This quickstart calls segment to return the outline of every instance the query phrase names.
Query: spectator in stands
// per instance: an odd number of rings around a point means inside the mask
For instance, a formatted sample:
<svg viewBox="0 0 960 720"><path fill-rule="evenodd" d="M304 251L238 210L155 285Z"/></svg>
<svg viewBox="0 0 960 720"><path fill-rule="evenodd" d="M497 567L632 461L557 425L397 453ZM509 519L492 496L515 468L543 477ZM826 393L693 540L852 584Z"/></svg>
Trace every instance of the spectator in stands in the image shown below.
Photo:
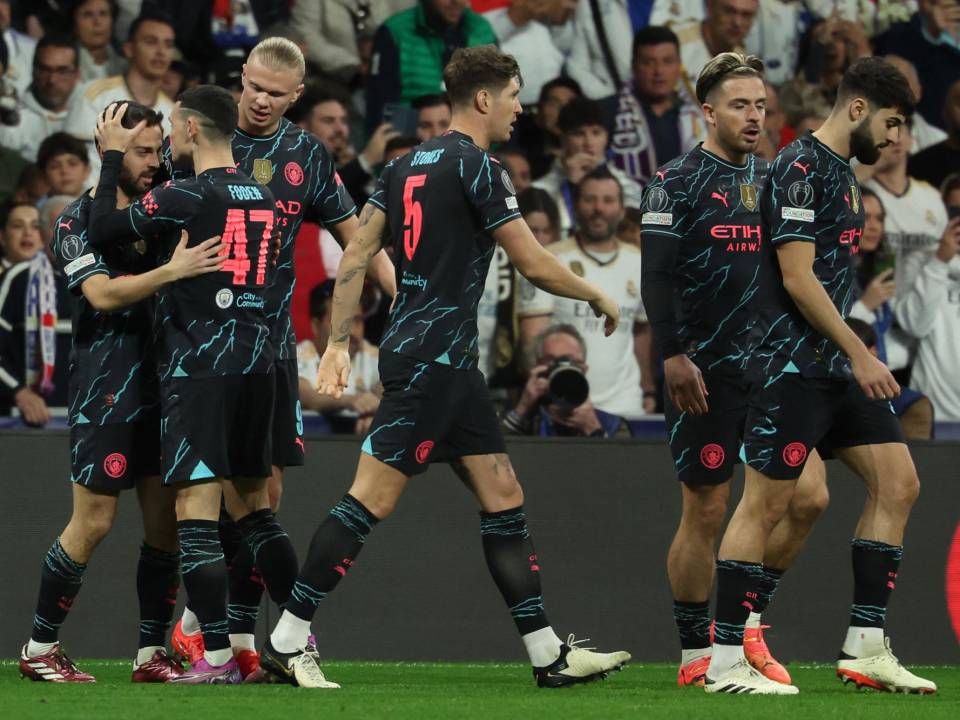
<svg viewBox="0 0 960 720"><path fill-rule="evenodd" d="M93 135L97 117L110 103L131 99L162 113L164 134L170 132L170 115L173 109L173 101L161 91L160 85L171 63L174 46L174 28L169 17L158 12L145 12L131 24L128 41L124 45L124 52L129 61L129 66L124 74L95 81L85 86L81 94L72 104L65 123L65 131L86 142L93 174L99 176L100 160L94 144Z"/></svg>
<svg viewBox="0 0 960 720"><path fill-rule="evenodd" d="M34 54L32 82L26 92L20 96L16 123L0 125L0 144L35 162L40 144L46 137L63 129L70 103L79 80L77 46L68 38L47 33L38 43Z"/></svg>
<svg viewBox="0 0 960 720"><path fill-rule="evenodd" d="M893 278L894 266L894 257L884 243L885 209L880 199L870 188L863 188L861 196L864 218L863 233L860 239L858 254L854 256L856 271L854 289L857 299L850 310L849 317L866 322L874 329L877 356L886 363L892 363L895 368L905 367L910 359L906 354L907 343L896 341L891 349L895 355L892 359L888 357L887 338L893 323L893 313L891 303L896 293L896 283Z"/></svg>
<svg viewBox="0 0 960 720"><path fill-rule="evenodd" d="M27 425L43 426L50 420L49 407L62 407L66 405L69 356L71 341L71 316L72 304L65 277L51 262L47 249L34 254L33 259L12 265L0 275L0 413L9 414L14 405ZM38 218L36 209L13 203L0 212L0 225L6 238L15 235L10 220L25 219L32 229Z"/></svg>
<svg viewBox="0 0 960 720"><path fill-rule="evenodd" d="M418 145L420 142L418 138L411 136L400 136L393 138L387 142L385 149L384 162L388 163L395 159L404 155Z"/></svg>
<svg viewBox="0 0 960 720"><path fill-rule="evenodd" d="M349 351L351 359L350 381L342 397L338 399L319 394L314 387L320 358L327 344L331 331L331 309L335 280L331 279L317 286L311 291L309 304L313 337L298 343L297 350L300 401L304 409L319 412L327 418L334 432L361 435L365 434L379 405L382 392L378 372L378 349L364 339L364 321L361 312L356 315L351 329Z"/></svg>
<svg viewBox="0 0 960 720"><path fill-rule="evenodd" d="M901 132L898 142L882 148L878 162L873 166L872 178L864 186L875 192L882 202L885 212L885 242L896 258L895 278L898 290L898 296L910 288L920 268L939 244L948 220L939 191L925 182L909 177L907 166L912 140L910 132Z"/></svg>
<svg viewBox="0 0 960 720"><path fill-rule="evenodd" d="M677 92L682 70L677 36L668 27L648 26L635 34L633 50L632 80L623 85L610 108L611 130L610 157L613 164L643 187L659 166L690 150L707 137L701 110L686 91Z"/></svg>
<svg viewBox="0 0 960 720"><path fill-rule="evenodd" d="M933 145L940 143L947 138L947 133L942 129L927 122L920 113L914 113L912 117L913 124L912 129L913 142L911 156ZM912 63L897 55L889 55L884 57L886 61L895 66L907 79L916 102L919 103L922 97L923 89L916 68ZM947 101L949 105L949 94Z"/></svg>
<svg viewBox="0 0 960 720"><path fill-rule="evenodd" d="M617 178L605 167L598 167L582 179L576 199L577 229L576 236L545 247L575 273L606 290L620 304L621 320L617 330L610 338L605 336L602 324L582 302L553 296L521 280L519 306L521 346L528 349L532 341L547 325L558 322L573 324L585 339L591 360L588 375L593 403L601 410L633 420L652 410L654 385L649 328L640 295L640 253L637 248L621 243L615 234L624 214L623 194ZM650 402L646 402L644 390L648 391ZM641 387L641 380L649 386Z"/></svg>
<svg viewBox="0 0 960 720"><path fill-rule="evenodd" d="M503 51L514 56L517 60L524 79L524 84L519 97L521 104L532 104L538 99L542 85L560 75L567 57L555 44L549 27L565 25L576 9L576 0L513 0L509 6L484 14L491 24Z"/></svg>
<svg viewBox="0 0 960 720"><path fill-rule="evenodd" d="M941 189L943 198L950 217L960 214L960 170L947 177L942 184Z"/></svg>
<svg viewBox="0 0 960 720"><path fill-rule="evenodd" d="M896 316L903 327L920 341L911 377L913 386L932 400L937 421L960 422L960 313L960 219L958 215L950 221L940 239L935 255L926 261L914 281L896 306Z"/></svg>
<svg viewBox="0 0 960 720"><path fill-rule="evenodd" d="M410 106L417 111L417 121L416 134L421 142L425 142L446 132L452 120L452 111L450 101L445 92L415 97Z"/></svg>
<svg viewBox="0 0 960 720"><path fill-rule="evenodd" d="M939 143L910 156L908 163L909 174L939 188L948 175L960 171L960 78L949 89L943 109L944 127L947 133L946 139Z"/></svg>
<svg viewBox="0 0 960 720"><path fill-rule="evenodd" d="M335 3L324 0L297 0L291 4L289 24L301 32L303 39L303 48L307 61L341 83L348 84L358 75L362 61L362 45L371 41L377 29L387 17L412 5L415 0L341 0Z"/></svg>
<svg viewBox="0 0 960 720"><path fill-rule="evenodd" d="M12 28L12 9L10 0L0 0L0 26L6 51L5 75L15 89L18 95L24 95L31 81L31 75L28 70L32 65L36 39L21 33Z"/></svg>
<svg viewBox="0 0 960 720"><path fill-rule="evenodd" d="M764 132L761 138L756 154L770 163L774 160L780 147L786 144L781 140L785 125L785 116L780 106L779 93L775 86L765 79L766 101L764 120Z"/></svg>
<svg viewBox="0 0 960 720"><path fill-rule="evenodd" d="M201 73L197 67L184 61L174 60L161 81L160 88L165 95L175 101L183 91L201 83Z"/></svg>
<svg viewBox="0 0 960 720"><path fill-rule="evenodd" d="M507 169L517 195L522 194L532 183L531 168L523 149L515 145L507 145L497 148L496 157Z"/></svg>
<svg viewBox="0 0 960 720"><path fill-rule="evenodd" d="M60 194L47 197L39 209L39 226L41 239L44 247L50 246L54 235L55 227L58 218L67 206L76 199L68 195L64 195Z"/></svg>
<svg viewBox="0 0 960 720"><path fill-rule="evenodd" d="M943 121L942 112L948 90L960 77L960 4L955 0L917 0L918 11L909 21L893 25L884 33L873 40L878 54L896 54L912 62L920 74L923 94L917 109L928 122L936 126L942 126Z"/></svg>
<svg viewBox="0 0 960 720"><path fill-rule="evenodd" d="M563 384L587 385L587 393L591 390L585 379L589 369L587 362L587 345L577 328L569 324L557 323L547 327L538 334L533 343L531 368L520 398L515 407L503 416L502 427L507 435L602 437L628 436L629 432L624 419L595 408L590 395L574 406ZM559 373L565 373L573 382L564 377Z"/></svg>
<svg viewBox="0 0 960 720"><path fill-rule="evenodd" d="M582 96L579 85L569 78L560 77L546 83L542 88L535 113L525 112L518 118L511 142L524 149L531 168L532 179L538 179L546 173L560 153L560 133L557 123L560 111L569 101Z"/></svg>
<svg viewBox="0 0 960 720"><path fill-rule="evenodd" d="M584 99L576 99L564 106L560 113L558 124L561 134L561 154L547 174L535 181L533 185L547 191L560 210L562 234L566 234L574 225L574 205L579 184L587 175L601 166L605 166L619 183L625 205L629 207L641 207L642 189L638 184L606 159L607 146L609 137L606 120L601 105L595 101Z"/></svg>
<svg viewBox="0 0 960 720"><path fill-rule="evenodd" d="M911 440L917 439L924 440L932 440L934 425L934 409L930 399L919 392L908 387L901 386L900 395L890 402L893 409L899 420L906 439ZM879 357L877 343L877 336L874 327L866 322L849 316L846 321L848 325L873 355Z"/></svg>
<svg viewBox="0 0 960 720"><path fill-rule="evenodd" d="M385 104L395 102L409 104L415 97L443 91L442 70L457 48L496 43L496 37L488 21L468 8L466 0L419 0L416 6L396 14L387 19L376 32L371 72L367 85L366 128L369 134L382 122Z"/></svg>
<svg viewBox="0 0 960 720"><path fill-rule="evenodd" d="M694 96L693 90L702 68L717 54L728 51L743 51L744 42L752 26L759 9L759 0L706 0L706 14L703 20L678 27L676 31L679 43L685 82L691 90L689 95Z"/></svg>
<svg viewBox="0 0 960 720"><path fill-rule="evenodd" d="M66 195L76 199L87 186L91 171L87 145L82 141L64 132L58 132L46 138L39 147L37 157L37 164L42 170L50 189L49 195Z"/></svg>
<svg viewBox="0 0 960 720"><path fill-rule="evenodd" d="M636 32L649 25L663 25L704 19L703 0L653 0L649 2L630 0L581 0L578 5L575 21L575 35L567 66L567 73L582 86L584 97L599 99L615 94L629 78L633 40Z"/></svg>
<svg viewBox="0 0 960 720"><path fill-rule="evenodd" d="M3 210L3 222L0 228L0 249L2 249L2 267L6 269L18 263L31 260L43 246L39 225L39 214L35 207L24 204L12 204Z"/></svg>
<svg viewBox="0 0 960 720"><path fill-rule="evenodd" d="M764 63L764 76L765 80L778 86L791 79L795 75L800 49L801 29L806 23L807 10L804 2L777 0L760 0L758 13L744 42L746 52L760 57Z"/></svg>
<svg viewBox="0 0 960 720"><path fill-rule="evenodd" d="M127 63L115 50L112 43L114 23L118 15L119 9L117 0L81 0L72 7L72 23L73 33L77 40L79 53L79 73L81 82L86 83L122 74L126 68Z"/></svg>
<svg viewBox="0 0 960 720"><path fill-rule="evenodd" d="M642 211L635 208L626 208L624 216L617 229L617 238L623 243L634 246L639 250L641 247Z"/></svg>
<svg viewBox="0 0 960 720"><path fill-rule="evenodd" d="M47 181L45 172L36 164L27 164L20 173L13 199L17 202L21 202L35 206L39 205L50 192L50 186Z"/></svg>
<svg viewBox="0 0 960 720"><path fill-rule="evenodd" d="M537 241L544 246L557 242L561 239L559 213L556 205L551 198L550 194L539 188L531 187L517 195L518 207L523 217Z"/></svg>

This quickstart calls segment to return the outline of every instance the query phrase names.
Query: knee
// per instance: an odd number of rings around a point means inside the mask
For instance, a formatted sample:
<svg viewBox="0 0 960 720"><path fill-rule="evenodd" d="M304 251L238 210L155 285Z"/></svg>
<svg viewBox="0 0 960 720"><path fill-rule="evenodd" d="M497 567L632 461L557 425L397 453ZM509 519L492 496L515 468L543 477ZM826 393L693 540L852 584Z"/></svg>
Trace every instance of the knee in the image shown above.
<svg viewBox="0 0 960 720"><path fill-rule="evenodd" d="M114 519L114 512L109 508L101 508L97 507L86 512L82 516L74 517L72 523L91 547L99 544L111 530Z"/></svg>
<svg viewBox="0 0 960 720"><path fill-rule="evenodd" d="M726 493L715 492L705 496L691 494L686 496L682 519L682 523L690 530L706 536L716 537L719 533L727 511L728 498Z"/></svg>
<svg viewBox="0 0 960 720"><path fill-rule="evenodd" d="M884 483L883 490L878 499L885 504L891 505L905 512L909 511L919 496L920 488L920 482L915 470L911 469L900 474L892 481Z"/></svg>
<svg viewBox="0 0 960 720"><path fill-rule="evenodd" d="M807 492L796 492L789 506L789 517L796 522L807 525L812 525L826 509L829 504L829 492L825 483Z"/></svg>
<svg viewBox="0 0 960 720"><path fill-rule="evenodd" d="M274 513L278 512L283 494L283 477L282 470L275 468L273 475L268 483L268 494L269 506Z"/></svg>
<svg viewBox="0 0 960 720"><path fill-rule="evenodd" d="M771 532L774 527L788 514L792 497L792 493L779 492L779 493L770 494L763 498L758 507L759 515L767 532Z"/></svg>
<svg viewBox="0 0 960 720"><path fill-rule="evenodd" d="M511 463L507 460L497 471L495 481L484 493L484 503L489 506L484 509L488 512L497 512L518 507L524 504L524 493Z"/></svg>
<svg viewBox="0 0 960 720"><path fill-rule="evenodd" d="M366 495L360 498L352 492L350 494L357 498L370 513L371 513L380 521L384 520L393 513L397 506L398 498L389 496L386 494L379 494Z"/></svg>

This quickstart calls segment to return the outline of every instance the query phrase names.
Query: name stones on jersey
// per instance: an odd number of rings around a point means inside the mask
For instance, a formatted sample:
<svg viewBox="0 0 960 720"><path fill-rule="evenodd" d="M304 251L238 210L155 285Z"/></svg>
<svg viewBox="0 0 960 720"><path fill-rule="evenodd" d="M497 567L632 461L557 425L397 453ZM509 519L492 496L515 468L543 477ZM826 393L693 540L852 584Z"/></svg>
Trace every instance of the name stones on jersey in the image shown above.
<svg viewBox="0 0 960 720"><path fill-rule="evenodd" d="M752 211L756 209L757 205L757 192L755 186L751 184L740 184L740 195L741 203L747 210Z"/></svg>
<svg viewBox="0 0 960 720"><path fill-rule="evenodd" d="M253 170L252 174L255 180L264 185L266 185L272 180L273 174L273 167L272 162L268 159L262 158L258 158L253 160Z"/></svg>

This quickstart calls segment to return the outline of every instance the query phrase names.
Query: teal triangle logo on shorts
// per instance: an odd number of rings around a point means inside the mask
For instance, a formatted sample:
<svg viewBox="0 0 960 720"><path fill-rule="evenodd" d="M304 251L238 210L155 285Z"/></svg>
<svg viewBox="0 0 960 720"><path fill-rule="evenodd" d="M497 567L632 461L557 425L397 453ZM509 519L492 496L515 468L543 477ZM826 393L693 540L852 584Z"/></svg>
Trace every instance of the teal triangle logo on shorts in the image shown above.
<svg viewBox="0 0 960 720"><path fill-rule="evenodd" d="M799 374L799 370L791 359L785 366L782 371L784 373L790 373Z"/></svg>
<svg viewBox="0 0 960 720"><path fill-rule="evenodd" d="M444 352L443 354L436 358L436 363L447 365L451 365L450 359L448 353Z"/></svg>
<svg viewBox="0 0 960 720"><path fill-rule="evenodd" d="M188 377L188 374L181 368L183 367L178 365L176 369L173 374L173 377Z"/></svg>
<svg viewBox="0 0 960 720"><path fill-rule="evenodd" d="M76 424L89 424L90 420L82 413L79 413L76 419Z"/></svg>
<svg viewBox="0 0 960 720"><path fill-rule="evenodd" d="M196 480L217 477L206 465L203 461L199 461L192 472L189 480Z"/></svg>

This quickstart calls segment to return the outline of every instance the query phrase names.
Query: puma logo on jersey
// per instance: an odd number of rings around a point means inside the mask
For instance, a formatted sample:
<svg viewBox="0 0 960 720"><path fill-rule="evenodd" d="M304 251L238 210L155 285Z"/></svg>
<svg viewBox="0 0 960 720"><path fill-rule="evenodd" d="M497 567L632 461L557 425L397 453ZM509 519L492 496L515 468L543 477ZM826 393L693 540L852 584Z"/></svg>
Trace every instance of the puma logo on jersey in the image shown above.
<svg viewBox="0 0 960 720"><path fill-rule="evenodd" d="M727 208L729 207L728 202L728 192L724 192L722 195L718 192L714 192L710 195L712 199L717 199Z"/></svg>
<svg viewBox="0 0 960 720"><path fill-rule="evenodd" d="M806 177L812 164L807 164L805 165L799 162L800 161L796 161L791 165L801 170Z"/></svg>

